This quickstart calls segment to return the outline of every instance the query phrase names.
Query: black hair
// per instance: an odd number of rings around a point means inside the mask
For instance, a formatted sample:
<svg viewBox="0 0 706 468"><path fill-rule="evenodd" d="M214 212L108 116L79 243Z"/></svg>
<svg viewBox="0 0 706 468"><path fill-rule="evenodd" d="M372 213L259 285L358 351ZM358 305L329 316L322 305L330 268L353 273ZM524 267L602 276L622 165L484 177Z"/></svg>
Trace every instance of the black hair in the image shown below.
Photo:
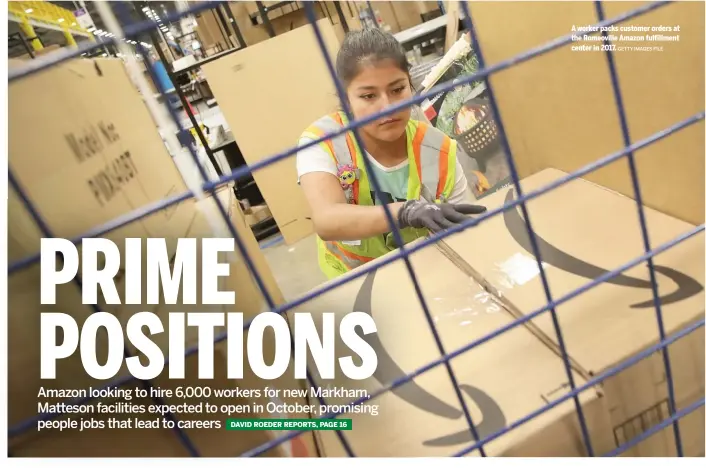
<svg viewBox="0 0 706 468"><path fill-rule="evenodd" d="M375 28L353 31L347 33L337 55L336 64L336 73L346 89L359 72L361 64L375 62L387 59L391 60L403 71L409 76L410 65L407 59L405 51L401 44L390 34L379 29Z"/></svg>

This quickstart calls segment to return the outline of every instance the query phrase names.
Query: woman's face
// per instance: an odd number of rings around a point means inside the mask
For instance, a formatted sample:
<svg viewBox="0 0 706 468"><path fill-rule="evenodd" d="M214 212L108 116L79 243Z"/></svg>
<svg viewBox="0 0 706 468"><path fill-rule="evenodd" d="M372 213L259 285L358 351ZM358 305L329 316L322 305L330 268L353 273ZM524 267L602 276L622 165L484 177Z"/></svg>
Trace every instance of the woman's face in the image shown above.
<svg viewBox="0 0 706 468"><path fill-rule="evenodd" d="M373 64L361 66L358 74L348 85L347 94L353 115L357 120L381 111L388 107L412 96L408 75L390 60L383 60ZM390 142L395 141L404 134L411 112L410 107L396 113L374 121L362 128L367 135L378 140Z"/></svg>

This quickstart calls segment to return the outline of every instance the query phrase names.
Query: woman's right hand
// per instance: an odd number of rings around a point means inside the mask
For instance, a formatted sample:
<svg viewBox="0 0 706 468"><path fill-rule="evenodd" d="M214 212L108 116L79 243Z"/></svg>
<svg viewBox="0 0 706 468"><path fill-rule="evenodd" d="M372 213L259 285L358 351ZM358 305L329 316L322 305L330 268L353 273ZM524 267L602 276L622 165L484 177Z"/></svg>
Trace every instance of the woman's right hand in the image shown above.
<svg viewBox="0 0 706 468"><path fill-rule="evenodd" d="M462 223L468 220L468 215L476 215L484 212L488 209L484 206L467 204L433 203L423 200L409 200L405 202L399 210L398 217L400 228L412 227L417 228L424 228L428 229L432 232L438 232Z"/></svg>

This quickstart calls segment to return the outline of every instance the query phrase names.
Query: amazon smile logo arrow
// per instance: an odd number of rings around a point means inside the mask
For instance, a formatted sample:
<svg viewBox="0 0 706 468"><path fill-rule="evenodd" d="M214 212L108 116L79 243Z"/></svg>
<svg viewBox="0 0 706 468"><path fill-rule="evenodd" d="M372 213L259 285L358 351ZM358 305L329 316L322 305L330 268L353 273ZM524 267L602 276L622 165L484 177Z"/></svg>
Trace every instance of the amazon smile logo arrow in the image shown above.
<svg viewBox="0 0 706 468"><path fill-rule="evenodd" d="M389 391L398 397L419 409L446 419L459 419L464 416L461 409L450 405L425 390L413 380ZM472 399L481 411L482 417L480 423L474 421L478 434L482 438L506 427L506 418L498 403L483 391L471 385L461 384L460 389ZM398 365L386 350L377 333L365 335L360 334L375 351L378 359L378 365L373 377L383 386L389 385L398 380L405 377L407 373ZM353 310L365 313L374 318L372 306L372 294L376 270L372 270L366 277L357 295ZM474 438L469 428L462 431L423 442L427 446L449 446L474 442Z"/></svg>
<svg viewBox="0 0 706 468"><path fill-rule="evenodd" d="M535 236L542 259L542 261L566 272L592 280L610 271L581 260L563 251L552 245L535 232ZM677 288L672 292L660 297L660 303L665 306L690 298L698 294L703 290L703 286L692 277L666 266L654 265L655 271L669 278L676 283ZM513 209L505 211L503 215L505 225L512 238L529 254L534 256L525 222L520 213L519 206ZM621 273L605 281L614 285L651 290L651 281L632 277ZM632 308L650 308L655 306L654 298L630 306ZM514 199L515 189L510 189L506 196L505 203L511 203Z"/></svg>
<svg viewBox="0 0 706 468"><path fill-rule="evenodd" d="M462 410L445 402L420 386L415 381L411 381L390 391L399 398L421 410L443 418L456 420L463 417ZM466 384L460 384L461 391L472 399L482 413L481 421L476 426L479 436L483 438L506 427L507 419L500 406L492 397L476 387ZM535 233L543 261L561 270L589 279L594 279L609 271L586 262L560 250ZM386 386L405 377L406 373L395 361L382 344L377 333L364 335L364 339L375 351L378 357L378 367L373 376L381 385ZM703 290L703 286L693 278L666 266L654 265L657 272L666 276L676 283L676 290L660 297L661 304L668 305L694 296ZM518 206L511 210L505 211L503 215L505 225L513 239L527 252L532 256L532 249L524 221L519 212ZM375 270L367 275L357 295L353 310L366 313L375 319L372 307L372 294L376 272ZM427 446L450 446L476 442L469 429L428 440L422 443ZM650 281L619 274L606 282L616 285L651 290ZM630 306L633 308L645 308L654 307L654 300L650 299ZM514 200L514 190L510 189L504 202L508 203Z"/></svg>

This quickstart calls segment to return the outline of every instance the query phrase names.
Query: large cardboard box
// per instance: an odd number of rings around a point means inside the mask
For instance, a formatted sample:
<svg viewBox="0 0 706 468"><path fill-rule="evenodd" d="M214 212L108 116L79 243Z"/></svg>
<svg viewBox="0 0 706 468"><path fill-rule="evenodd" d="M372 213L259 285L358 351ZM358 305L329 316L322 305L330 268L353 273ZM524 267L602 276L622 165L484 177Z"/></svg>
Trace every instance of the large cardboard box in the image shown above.
<svg viewBox="0 0 706 468"><path fill-rule="evenodd" d="M108 419L117 418L123 420L135 417L144 421L155 420L152 414L94 414L94 419L103 421L107 428L81 432L73 430L38 433L32 430L11 440L13 456L93 456L97 457L126 456L186 456L190 454L172 429L142 430L145 437L136 437L135 431L108 427ZM227 418L256 418L268 416L253 410L253 404L266 405L270 400L263 395L247 397L219 396L213 394L205 398L164 398L164 402L171 405L207 403L218 406L219 410L213 413L197 412L176 414L177 420L192 421L211 421L212 426L188 427L184 431L201 455L210 457L237 456L276 437L275 432L257 431L244 435L227 431L223 427ZM159 305L153 306L131 305L116 306L113 311L125 327L129 318L134 314L143 311L153 312L162 318L165 332L152 337L153 341L168 355L169 312L221 312L244 311L246 322L267 308L256 285L250 278L248 269L241 259L230 263L231 274L219 285L219 289L236 291L235 305L204 306L200 305ZM198 353L186 358L186 380L169 380L165 372L153 382L154 387L175 391L177 387L205 387L213 390L224 389L261 390L266 386L282 389L301 388L300 382L285 376L273 382L264 382L247 369L244 378L238 381L226 378L226 341L222 340L216 345L214 354L215 374L213 380L199 380L198 375ZM224 187L217 194L224 206L228 207L228 214L239 234L245 233L243 241L251 252L255 238L245 227L245 218L230 186ZM45 387L70 388L85 388L86 377L78 359L69 359L58 372L62 378L47 385L46 380L38 383ZM305 434L264 453L263 456L311 456L315 454L313 434ZM212 237L208 223L195 206L197 202L188 200L181 209L192 209L193 216L188 226L183 226L179 237L196 238ZM262 275L267 288L279 303L277 285L271 280L262 254L256 250L261 255L252 255L255 266ZM22 378L36 368L35 354L24 352L23 359L32 358L21 371L15 365L12 370ZM132 398L98 398L104 403L120 401L144 405L155 404L148 398L137 398L133 394ZM185 349L196 346L198 337L196 328L186 328ZM78 319L83 321L91 311L88 306L81 306L79 297L72 296L75 302L64 301L71 309L55 309L70 312L78 305L87 309ZM222 411L222 405L241 405L243 410L233 414ZM266 335L264 344L267 355L271 353L275 346L270 337ZM29 407L37 402L32 398L24 398L20 401L27 406L27 416L32 415ZM306 399L293 397L281 398L288 403L306 403ZM127 390L142 386L136 381L130 381L120 387ZM22 380L13 382L13 388L19 392L31 385L18 385ZM74 382L69 384L65 370L70 364ZM21 291L28 291L36 283L24 283ZM216 327L215 336L223 335L226 327ZM133 346L129 345L131 353L142 356ZM69 417L79 420L87 415L79 414ZM10 302L17 303L17 295L13 292ZM98 387L104 383L96 381L90 385ZM27 331L19 325L16 330L20 332ZM201 274L197 272L197 281L201 282ZM213 199L209 198L202 203L212 203ZM124 285L122 281L118 286L120 291ZM247 360L247 349L243 353Z"/></svg>
<svg viewBox="0 0 706 468"><path fill-rule="evenodd" d="M335 313L336 323L353 311L373 315L378 332L365 338L377 353L378 366L373 378L361 381L348 380L337 368L335 380L317 380L322 387L362 391L359 397L376 391L436 360L441 356L405 265L399 260L323 294L298 307L296 311L311 312L321 321L322 313ZM568 381L564 366L554 353L522 326L518 326L450 360L461 391L481 438L494 434L567 393ZM352 419L352 430L343 432L356 456L449 456L471 446L474 442L446 367L442 365L418 376L411 382L364 403L362 409L354 409L338 417ZM431 245L413 254L410 259L446 353L450 353L511 323L513 317L476 283ZM490 442L485 448L490 456L584 456L585 452L573 401L570 399ZM587 389L580 398L587 421L595 453L600 454L614 448L609 432L604 398L594 389ZM346 456L345 452L334 432L321 432L321 438L326 456ZM328 405L347 405L358 398L346 395L326 400ZM346 345L337 341L335 345L337 358L351 355ZM579 385L586 382L574 372L575 383ZM317 376L316 366L311 371Z"/></svg>
<svg viewBox="0 0 706 468"><path fill-rule="evenodd" d="M570 172L625 147L605 53L587 53L571 50L571 43L567 45L494 74L490 78L501 114L506 137L510 143L520 176L524 178L548 168L555 168ZM624 51L613 55L632 142L644 139L702 111L705 97L706 43L704 39L706 5L702 2L670 2L647 13L619 23L618 27L642 27L679 26L680 30L660 34L678 36L678 40L660 41L657 49L650 52ZM597 24L599 20L594 2L470 2L469 7L486 66L497 64L571 33L572 26ZM635 152L644 204L659 211L696 224L704 223L705 121L701 121L677 133ZM621 160L588 175L586 179L629 196L633 194L627 161ZM647 2L615 1L602 4L606 19L613 19L641 7L648 6ZM612 41L616 47L636 45L627 41ZM679 158L665 157L676 153Z"/></svg>
<svg viewBox="0 0 706 468"><path fill-rule="evenodd" d="M585 180L578 179L526 203L531 223L538 239L552 298L558 299L583 286L607 271L616 269L645 253L635 201ZM567 350L582 375L600 374L658 342L659 334L648 269L643 263L560 305L556 310ZM503 298L504 303L518 316L531 313L545 305L547 301L520 209L516 207L473 228L447 238L446 243L458 256L457 261L470 275L483 277ZM611 413L611 431L620 446L668 417L666 376L661 352L606 380L603 386ZM699 234L654 257L665 329L668 336L704 317L704 234ZM700 328L668 347L675 388L677 408L681 409L704 398L704 329ZM645 207L646 219L652 248L658 247L693 229L692 225ZM684 452L689 455L704 455L704 411L702 407L680 421ZM674 456L674 437L671 426L629 451L628 455ZM529 327L553 349L558 349L558 340L549 312L529 321ZM524 194L545 186L565 174L559 170L548 169L522 180L521 185ZM506 188L480 201L493 209L515 198L514 188Z"/></svg>
<svg viewBox="0 0 706 468"><path fill-rule="evenodd" d="M146 107L127 75L121 60L74 60L9 84L9 128L10 168L55 237L75 238L137 209L186 191L183 179L167 151ZM41 312L63 312L72 315L80 326L94 309L81 303L80 289L72 283L58 287L56 306L41 306L38 262L12 274L9 279L8 321L9 423L11 427L38 414L38 389L82 389L102 386L105 382L92 379L84 372L78 354L59 362L56 380L40 380L39 322ZM28 432L8 441L13 453L26 456L88 455L179 456L185 454L174 434L167 431L96 430L86 434L53 431L38 435L31 426ZM121 248L126 237L166 237L169 251L173 254L178 237L204 238L213 235L201 209L214 202L212 197L200 203L190 199L105 234ZM10 263L38 254L42 234L15 191L10 189L8 204L8 255ZM217 194L276 305L284 300L230 187L223 187ZM245 435L221 429L188 430L203 456L235 456L275 436L267 432ZM243 260L236 255L225 283L236 292L235 303L209 309L243 312L247 320L268 307ZM213 380L199 380L192 374L181 383L219 388L279 386L285 388L300 388L300 383L286 378L267 383L248 375L241 381L228 381L221 373ZM181 309L186 312L210 310L197 306L109 306L98 304L99 309L115 314L123 323L136 312L148 310L161 315ZM299 438L298 453L314 453L311 434ZM99 363L106 359L106 337L98 334ZM154 336L154 341L165 351L167 333ZM179 383L166 381L163 374L154 385L167 387ZM223 363L223 342L216 351L216 363ZM186 368L193 370L198 356L188 358ZM194 334L186 334L186 347L194 344ZM267 454L286 455L285 447ZM273 352L272 342L265 341L266 352ZM176 415L180 417L206 418L202 415ZM84 445L92 445L91 451L84 450ZM216 399L203 399L216 405ZM122 298L124 289L117 285ZM224 422L226 416L215 414Z"/></svg>
<svg viewBox="0 0 706 468"><path fill-rule="evenodd" d="M304 129L320 117L336 110L337 102L334 83L329 73L311 26L303 26L294 30L204 65L202 69L247 163L251 165L296 146ZM313 233L313 225L310 219L310 209L298 184L295 160L296 154L254 172L253 176L286 242L291 244ZM335 57L339 44L332 26L327 18L318 22L330 56Z"/></svg>

